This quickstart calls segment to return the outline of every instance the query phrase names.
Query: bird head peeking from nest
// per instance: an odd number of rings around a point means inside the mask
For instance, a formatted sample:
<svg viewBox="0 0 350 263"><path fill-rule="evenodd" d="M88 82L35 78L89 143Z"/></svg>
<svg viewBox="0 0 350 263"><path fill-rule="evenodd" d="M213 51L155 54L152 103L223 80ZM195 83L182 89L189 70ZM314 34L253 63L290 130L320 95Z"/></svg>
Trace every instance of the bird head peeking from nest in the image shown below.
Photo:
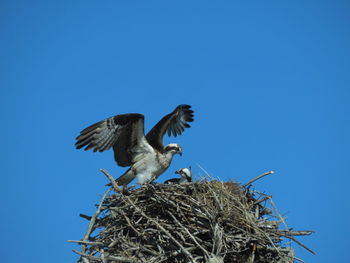
<svg viewBox="0 0 350 263"><path fill-rule="evenodd" d="M164 184L181 184L188 183L192 182L192 176L191 167L189 168L183 168L176 171L175 173L181 175L181 178L173 178L165 181Z"/></svg>

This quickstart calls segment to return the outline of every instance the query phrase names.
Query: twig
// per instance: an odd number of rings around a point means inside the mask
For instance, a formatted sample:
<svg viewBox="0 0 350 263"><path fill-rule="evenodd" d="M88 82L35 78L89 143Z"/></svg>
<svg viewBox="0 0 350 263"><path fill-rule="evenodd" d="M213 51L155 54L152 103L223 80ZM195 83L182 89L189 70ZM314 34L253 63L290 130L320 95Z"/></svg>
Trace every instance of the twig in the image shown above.
<svg viewBox="0 0 350 263"><path fill-rule="evenodd" d="M83 214L79 214L79 216L89 221L91 220L91 216L90 216Z"/></svg>
<svg viewBox="0 0 350 263"><path fill-rule="evenodd" d="M282 233L287 236L287 235L290 236L303 236L310 235L314 233L314 231L305 230L303 231L299 231L285 230L281 230L278 232Z"/></svg>
<svg viewBox="0 0 350 263"><path fill-rule="evenodd" d="M104 244L101 242L92 242L88 241L76 240L68 240L67 242L82 244L90 245L94 246L92 245L98 246L98 245L100 246Z"/></svg>
<svg viewBox="0 0 350 263"><path fill-rule="evenodd" d="M125 196L125 197L134 208L144 217L156 225L178 246L180 247L180 248L183 252L191 261L191 262L195 262L195 261L190 253L169 233L171 232L169 232L155 220L149 217L139 208L134 204L128 196Z"/></svg>
<svg viewBox="0 0 350 263"><path fill-rule="evenodd" d="M278 216L280 220L283 224L286 230L288 228L286 223L284 219L280 213L278 212L277 208L272 200L272 198L269 199L271 205L273 208L275 212Z"/></svg>
<svg viewBox="0 0 350 263"><path fill-rule="evenodd" d="M127 223L136 234L140 236L142 234L136 229L135 228L132 224L130 220L123 210L120 210L121 213L124 217Z"/></svg>
<svg viewBox="0 0 350 263"><path fill-rule="evenodd" d="M205 174L209 179L213 180L218 179L220 181L222 181L219 177L215 178L206 171L201 165L197 163L197 165Z"/></svg>
<svg viewBox="0 0 350 263"><path fill-rule="evenodd" d="M96 261L100 262L103 260L98 257L93 256L80 252L76 250L72 250L73 252L81 256L81 257L90 259Z"/></svg>
<svg viewBox="0 0 350 263"><path fill-rule="evenodd" d="M250 254L247 260L247 263L254 263L255 255L256 248L256 244L253 244Z"/></svg>
<svg viewBox="0 0 350 263"><path fill-rule="evenodd" d="M275 172L273 171L269 171L267 172L262 174L254 178L242 186L244 188L245 188L254 182L258 180L263 177L268 176L266 175L272 174Z"/></svg>
<svg viewBox="0 0 350 263"><path fill-rule="evenodd" d="M106 175L106 176L110 181L116 193L117 192L122 192L122 190L115 181L114 179L105 169L101 168L100 171Z"/></svg>
<svg viewBox="0 0 350 263"><path fill-rule="evenodd" d="M302 247L307 250L311 253L315 255L317 254L312 250L310 249L302 243L295 238L291 236L286 235L282 235L284 236L289 239L290 239Z"/></svg>
<svg viewBox="0 0 350 263"><path fill-rule="evenodd" d="M221 228L217 222L214 227L213 239L212 254L216 255L220 255L221 251L222 251L223 241L223 233Z"/></svg>
<svg viewBox="0 0 350 263"><path fill-rule="evenodd" d="M104 194L101 200L97 210L93 216L92 216L85 235L82 241L87 241L89 238L96 220L101 211L102 205L106 197L110 191L112 189L108 189ZM82 253L84 254L86 249L86 244L82 245L81 252ZM87 261L85 260L84 260L85 262Z"/></svg>
<svg viewBox="0 0 350 263"><path fill-rule="evenodd" d="M205 254L209 259L209 255L210 256L208 251L201 246L197 241L195 237L190 233L188 229L181 224L171 212L168 212L168 213L180 227L184 229L186 232L191 238L195 243Z"/></svg>
<svg viewBox="0 0 350 263"><path fill-rule="evenodd" d="M304 263L306 262L301 259L296 257L291 257L294 259L303 263Z"/></svg>
<svg viewBox="0 0 350 263"><path fill-rule="evenodd" d="M259 204L273 197L269 196L268 194L267 196L261 199L255 201L254 204L255 205Z"/></svg>
<svg viewBox="0 0 350 263"><path fill-rule="evenodd" d="M112 256L108 256L107 259L109 260L113 260L119 262L121 262L130 263L135 261L133 260L121 257Z"/></svg>

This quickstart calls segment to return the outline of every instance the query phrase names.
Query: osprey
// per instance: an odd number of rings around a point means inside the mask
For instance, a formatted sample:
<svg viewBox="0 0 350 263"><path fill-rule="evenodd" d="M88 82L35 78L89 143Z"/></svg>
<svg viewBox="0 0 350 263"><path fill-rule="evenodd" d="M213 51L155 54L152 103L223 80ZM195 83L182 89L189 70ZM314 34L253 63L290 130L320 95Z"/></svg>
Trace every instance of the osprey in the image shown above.
<svg viewBox="0 0 350 263"><path fill-rule="evenodd" d="M183 168L178 170L174 173L182 175L181 176L181 178L173 178L165 181L164 184L181 184L188 183L192 182L192 178L191 167L190 169L186 168Z"/></svg>
<svg viewBox="0 0 350 263"><path fill-rule="evenodd" d="M136 176L140 184L152 182L166 170L170 165L174 155L177 154L182 155L182 149L180 145L173 143L163 146L163 135L167 132L168 136L174 136L181 135L185 129L191 126L187 123L193 121L193 112L190 105L183 104L176 107L174 111L164 117L144 136L144 117L142 114L134 113L118 115L111 117L96 123L82 130L76 139L77 141L75 145L77 149L85 147L85 150L93 149L94 152L102 152L112 148L114 152L114 158L118 165L124 167L131 166L128 170L115 181L119 185L128 185Z"/></svg>

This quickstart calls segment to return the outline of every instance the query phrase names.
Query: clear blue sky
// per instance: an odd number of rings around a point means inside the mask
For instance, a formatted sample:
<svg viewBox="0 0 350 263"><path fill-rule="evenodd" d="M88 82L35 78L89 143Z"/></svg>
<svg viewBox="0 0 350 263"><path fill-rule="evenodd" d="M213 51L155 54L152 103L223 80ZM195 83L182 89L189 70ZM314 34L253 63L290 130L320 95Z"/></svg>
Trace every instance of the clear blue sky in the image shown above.
<svg viewBox="0 0 350 263"><path fill-rule="evenodd" d="M146 131L165 114L181 103L192 104L196 115L194 125L178 138L166 138L166 142L178 142L185 148L183 157L176 156L172 166L159 180L169 179L177 168L193 165L195 174L201 174L197 162L210 173L225 180L233 178L242 183L270 169L277 172L254 185L257 189L271 194L280 211L288 216L287 223L295 229L313 229L317 234L300 240L318 253L316 257L296 247L296 255L308 262L348 262L347 254L349 206L350 64L350 7L348 1L86 1L4 1L0 2L0 77L1 155L2 179L0 195L2 202L1 213L1 262L74 262L77 258L70 250L78 247L65 241L82 238L88 222L78 217L79 213L91 214L105 188L106 178L99 172L99 168L105 168L115 177L122 173L123 169L115 165L112 152L96 153L74 150L74 140L80 130L93 123L116 114L132 112L144 113Z"/></svg>

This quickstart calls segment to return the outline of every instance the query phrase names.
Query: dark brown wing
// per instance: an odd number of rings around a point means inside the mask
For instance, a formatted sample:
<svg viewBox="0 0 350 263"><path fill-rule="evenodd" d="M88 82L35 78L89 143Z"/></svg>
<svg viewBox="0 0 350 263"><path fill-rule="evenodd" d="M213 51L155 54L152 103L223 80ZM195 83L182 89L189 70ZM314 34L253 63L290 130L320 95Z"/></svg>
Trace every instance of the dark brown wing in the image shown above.
<svg viewBox="0 0 350 263"><path fill-rule="evenodd" d="M133 143L128 141L136 138L127 135L132 133L124 132L129 131L133 126L138 128L136 133L139 139L141 131L144 138L143 129L144 115L135 113L129 114L117 115L96 123L92 125L81 131L79 136L76 139L77 141L75 145L77 149L85 147L84 150L88 150L93 149L94 152L98 151L101 152L105 151L112 147L116 152L117 148L113 147L117 144L123 146L128 145L132 145ZM115 153L115 158L118 165L125 166L129 166L131 157L128 153L128 148L119 148L118 146L118 157ZM137 123L137 125L132 125Z"/></svg>
<svg viewBox="0 0 350 263"><path fill-rule="evenodd" d="M131 166L135 162L140 159L139 154L143 155L144 154L151 153L155 154L155 150L152 147L147 141L144 135L144 122L143 118L128 124L122 131L119 137L116 142L113 146L115 160L119 165L124 167L127 166Z"/></svg>
<svg viewBox="0 0 350 263"><path fill-rule="evenodd" d="M163 117L152 129L146 136L146 138L150 145L160 151L163 149L163 137L166 131L170 137L172 135L174 136L181 135L185 128L189 128L191 126L187 123L194 120L193 110L189 109L192 107L189 105L183 104L178 106L177 106L175 110L171 113Z"/></svg>

